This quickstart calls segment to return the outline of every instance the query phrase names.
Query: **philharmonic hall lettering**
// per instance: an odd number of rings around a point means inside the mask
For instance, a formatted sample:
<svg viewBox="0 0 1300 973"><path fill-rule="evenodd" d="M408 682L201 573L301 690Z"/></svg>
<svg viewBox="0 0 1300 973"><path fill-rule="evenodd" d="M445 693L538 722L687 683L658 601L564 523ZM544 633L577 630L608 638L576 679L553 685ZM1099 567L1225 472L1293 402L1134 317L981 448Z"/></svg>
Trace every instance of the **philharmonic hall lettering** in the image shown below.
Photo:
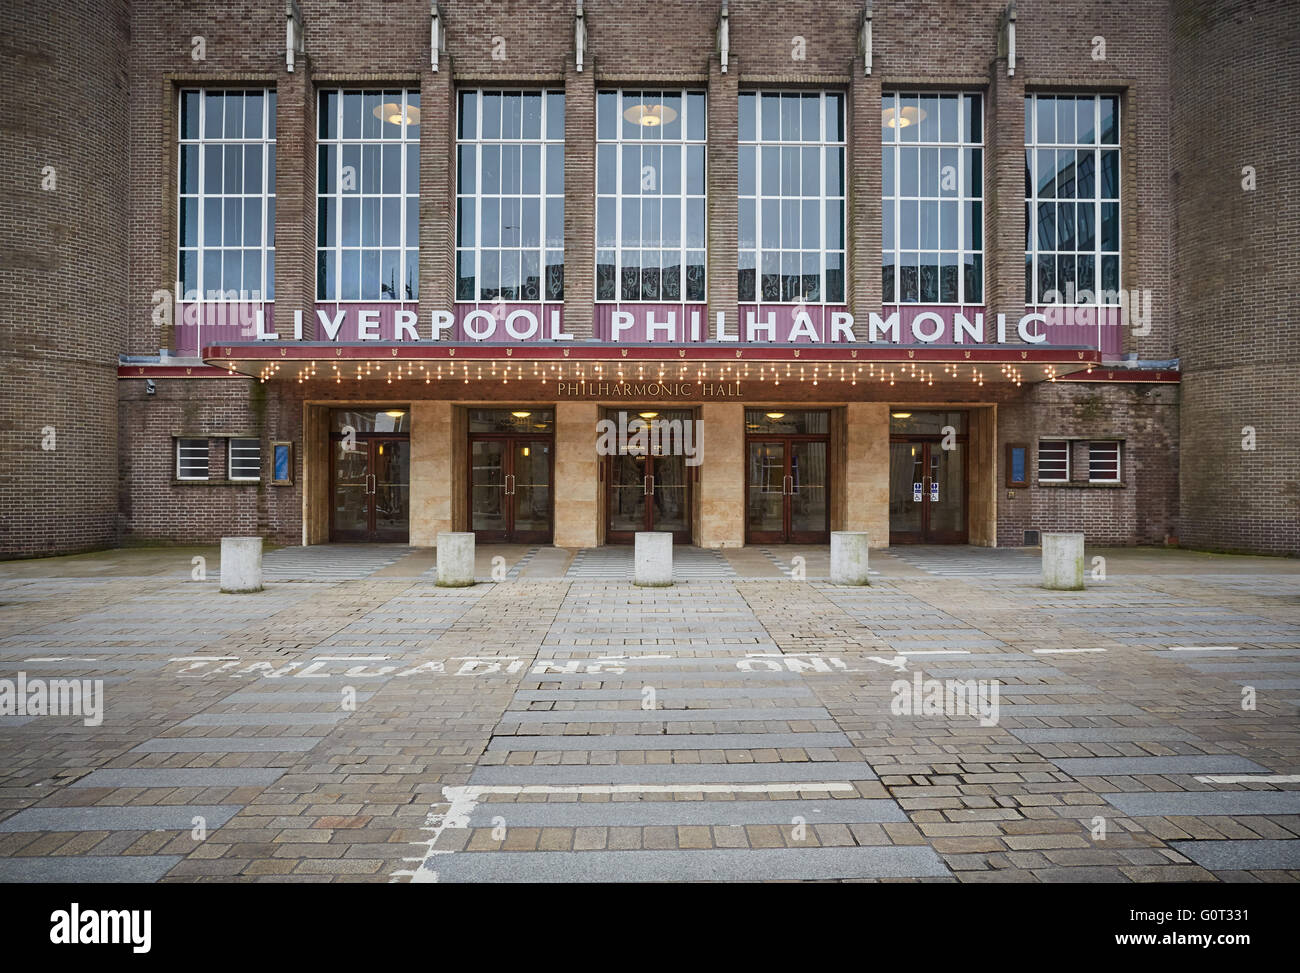
<svg viewBox="0 0 1300 973"><path fill-rule="evenodd" d="M667 398L699 396L710 398L740 396L740 382L658 382L582 381L561 381L556 384L556 395L564 397L574 397L591 396L599 398Z"/></svg>

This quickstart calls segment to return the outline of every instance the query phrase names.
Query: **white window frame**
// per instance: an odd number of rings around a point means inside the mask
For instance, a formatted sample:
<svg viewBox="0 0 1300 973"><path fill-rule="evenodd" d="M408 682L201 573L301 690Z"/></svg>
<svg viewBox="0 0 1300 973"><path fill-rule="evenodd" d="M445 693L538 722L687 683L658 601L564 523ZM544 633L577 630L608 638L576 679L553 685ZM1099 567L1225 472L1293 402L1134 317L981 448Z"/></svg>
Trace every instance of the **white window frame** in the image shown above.
<svg viewBox="0 0 1300 973"><path fill-rule="evenodd" d="M1026 256L1029 269L1025 306L1053 306L1076 307L1117 306L1123 286L1123 211L1122 204L1124 185L1121 124L1122 99L1116 94L1101 92L1086 94L1046 91L1025 93L1025 151L1030 195L1025 198L1026 216ZM1078 249L1078 220L1075 221L1075 250L1059 250L1059 212L1054 216L1053 227L1057 242L1052 249L1040 247L1037 231L1039 203L1057 203L1062 197L1040 198L1038 168L1040 150L1075 151L1075 195L1071 198L1075 204L1079 203L1077 168L1078 153L1091 150L1094 162L1093 227L1093 247L1087 251ZM1078 102L1085 99L1093 100L1093 143L1082 143L1075 139L1068 142L1040 140L1037 105L1042 98L1072 98L1076 106L1074 117L1077 125ZM1054 286L1060 297L1059 303L1045 302L1039 290L1038 257L1050 254L1055 260L1066 255L1094 257L1092 302L1077 301L1079 291L1077 265L1075 272L1075 301L1066 301L1067 294L1060 286L1059 262L1053 272ZM1117 184L1115 196L1103 196L1102 151L1115 151ZM1102 208L1104 204L1115 206L1116 250L1102 250ZM1101 108L1103 99L1114 99L1114 142L1102 143ZM1116 286L1113 292L1102 291L1102 258L1110 256L1116 259ZM1027 288L1032 280L1032 292Z"/></svg>
<svg viewBox="0 0 1300 973"><path fill-rule="evenodd" d="M882 153L893 153L893 192L886 194L882 180L882 210L892 210L893 238L889 246L882 245L882 295L883 291L883 256L893 257L894 283L892 299L882 301L889 306L984 306L987 299L986 249L983 223L985 214L984 179L985 144L983 138L986 129L985 98L983 92L966 90L922 91L891 90L882 95ZM923 195L918 171L917 196L903 196L901 173L902 149L918 148L918 167L922 150L956 149L957 189L955 196ZM957 141L920 140L920 120L910 125L885 126L883 117L893 110L895 118L906 117L902 111L909 107L922 107L923 100L957 98ZM955 202L957 215L956 250L943 248L941 238L935 248L923 248L920 233L922 204L931 203ZM941 269L943 256L955 254L957 262L957 301L942 300L942 269L939 276L937 300L929 301L921 296L920 269L922 256L932 253L939 257ZM900 216L904 200L917 202L918 232L915 249L903 249ZM904 300L902 294L901 258L904 253L915 253L918 261L917 300ZM968 96L978 99L980 119L980 140L972 142L966 121L965 100ZM976 300L967 295L966 263L968 257L979 257L980 296ZM979 231L979 248L966 246L968 204L979 203L980 217L975 223ZM976 196L967 192L972 176L966 162L967 150L979 151L980 194ZM917 129L917 141L904 137L903 133L909 126ZM943 161L940 153L937 171L942 179Z"/></svg>
<svg viewBox="0 0 1300 973"><path fill-rule="evenodd" d="M742 91L739 96L739 112L752 112L753 140L739 140L740 167L747 149L753 152L754 193L738 195L741 212L747 207L753 207L754 244L752 249L738 240L742 263L746 255L753 256L754 292L752 297L739 297L740 302L767 306L785 304L791 305L838 306L846 303L849 279L847 236L847 97L839 90L814 91L757 89ZM810 300L805 293L793 299L782 296L771 300L763 299L762 288L764 255L776 254L778 280L784 281L783 257L793 253L799 261L798 277L803 277L803 256L814 250L818 257L818 299ZM776 201L779 215L787 201L794 201L800 208L800 233L802 229L802 206L813 201L818 206L817 242L812 246L801 240L798 247L787 249L778 214L777 245L775 249L763 247L763 205L764 201ZM801 105L807 94L819 98L818 120L819 130L812 139L801 129L798 138L787 139L780 130L775 140L766 138L762 128L763 98L791 98ZM803 195L802 177L796 192L787 195L782 189L780 171L785 165L783 148L796 150L816 149L818 162L818 192L814 195ZM842 292L835 301L827 298L827 253L839 254ZM775 148L778 171L776 194L763 193L764 148ZM827 250L828 226L827 210L830 203L838 203L840 218L840 247ZM827 196L828 157L838 150L841 178L840 193ZM840 139L829 139L828 113L834 101L838 101ZM782 121L782 113L778 106L778 129ZM797 115L802 125L802 108Z"/></svg>
<svg viewBox="0 0 1300 973"><path fill-rule="evenodd" d="M397 304L419 302L418 264L419 258L418 220L419 200L419 134L411 135L411 127L419 125L419 121L408 121L401 125L398 137L383 137L384 126L392 124L380 118L380 137L365 137L367 99L378 96L378 106L400 103L403 120L419 110L419 89L398 89L322 87L317 93L317 112L324 112L326 95L336 95L334 137L320 137L318 123L316 148L318 169L323 149L334 147L333 193L322 193L323 181L318 170L316 200L318 209L323 204L333 207L333 239L322 245L317 239L315 300L334 304ZM399 147L400 166L399 193L383 192L383 148L389 146ZM345 136L343 127L345 102L348 94L362 97L362 134L357 137ZM394 198L399 199L398 244L383 244L383 203ZM382 253L395 250L398 254L399 277L396 295L385 296L382 278ZM358 252L358 297L343 297L343 253ZM376 200L380 215L380 243L368 245L363 242L365 205L367 200ZM343 244L343 203L356 198L359 208L357 245ZM365 265L367 253L381 254L381 276L379 296L365 297L366 285ZM365 191L365 147L379 146L379 191ZM345 147L358 146L358 168L355 192L345 192L343 185ZM320 262L321 254L329 254L333 259L334 293L322 293ZM415 201L417 221L414 244L409 242L408 203ZM411 147L415 149L415 190L409 188ZM415 263L415 286L411 296L407 295L412 259Z"/></svg>
<svg viewBox="0 0 1300 973"><path fill-rule="evenodd" d="M176 479L183 481L206 481L210 479L211 473L211 449L209 439L197 437L179 437L174 438L174 458ZM192 476L183 474L184 467L182 463L182 450L187 449L196 450L200 447L195 446L185 447L185 443L202 443L205 460L205 470L203 476Z"/></svg>
<svg viewBox="0 0 1300 973"><path fill-rule="evenodd" d="M1098 440L1089 442L1089 483L1121 483L1123 474L1122 461L1123 445L1121 440ZM1115 477L1102 477L1094 476L1094 461L1093 450L1098 447L1106 449L1108 453L1113 450L1115 470ZM1103 458L1104 462L1109 462L1109 456Z"/></svg>
<svg viewBox="0 0 1300 973"><path fill-rule="evenodd" d="M227 442L227 479L232 481L251 482L261 481L261 443L259 439L248 437L228 437ZM235 454L236 448L246 450L250 447L244 446L236 447L236 443L253 443L257 454L257 474L253 476L235 476Z"/></svg>
<svg viewBox="0 0 1300 973"><path fill-rule="evenodd" d="M1061 483L1070 481L1071 471L1071 463L1072 441L1067 439L1040 439L1037 444L1036 461L1036 480L1041 483ZM1043 472L1043 447L1049 444L1059 444L1063 447L1065 464L1063 474L1058 477L1044 477Z"/></svg>
<svg viewBox="0 0 1300 973"><path fill-rule="evenodd" d="M495 292L494 296L483 296L483 251L511 251L520 255L520 266L516 288L521 291L524 283L523 254L537 254L539 287L537 299L511 298L508 303L563 305L563 272L565 261L563 216L564 206L564 119L562 114L559 137L549 136L551 96L559 95L562 113L566 95L561 87L519 89L475 88L459 89L456 93L456 211L454 217L454 248L453 291L456 303L471 305L499 300L500 265L498 261L498 287L485 289ZM541 169L537 193L524 193L522 169L518 192L505 193L499 183L497 192L486 197L497 200L517 199L522 209L524 199L537 199L539 208L538 243L536 247L523 245L522 234L518 246L502 246L502 228L499 221L496 247L483 246L483 148L540 146ZM521 96L539 93L541 100L540 137L535 139L523 137L522 126L518 137L483 137L484 95ZM460 163L462 147L472 147L474 160L474 187L472 192L461 192ZM561 283L559 297L548 297L547 252L560 255ZM476 98L475 130L472 136L462 136L461 104L467 94ZM474 297L460 297L461 255L470 255L473 261ZM559 198L561 214L558 246L548 244L548 231L555 229L548 224L547 200ZM474 238L472 243L462 245L461 204L470 201L474 207ZM552 146L558 146L561 162L561 184L556 192L550 185L547 157Z"/></svg>
<svg viewBox="0 0 1300 973"><path fill-rule="evenodd" d="M176 281L181 283L181 299L185 301L223 301L232 299L269 302L274 300L274 231L275 187L274 183L276 90L272 88L182 88L177 92L176 219ZM244 147L262 146L261 156L262 184L260 194L244 192L242 152L240 193L225 192L224 168L220 192L208 192L205 187L207 172L207 146ZM240 223L241 243L236 247L205 243L207 200L220 199L223 216L227 200L239 199L245 201L259 198L261 202L261 244L256 247L245 245L242 240L244 224L242 213ZM223 127L221 137L207 137L208 94L258 94L262 95L262 137L227 137ZM221 287L214 290L204 287L204 267L214 252L221 261L228 250L237 250L241 255L240 285L234 298L224 286L224 266ZM244 289L243 254L254 250L260 251L261 287L254 289ZM187 94L198 94L198 135L192 139L185 136L183 105ZM183 155L189 146L196 146L197 192L185 193ZM196 245L185 245L183 230L185 204L188 199L196 200ZM186 288L182 270L183 255L187 252L195 253L195 288Z"/></svg>
<svg viewBox="0 0 1300 973"><path fill-rule="evenodd" d="M708 121L707 92L697 88L668 89L640 88L597 88L596 186L595 243L593 254L593 278L598 304L706 304L708 297L708 245L709 239L708 200ZM653 196L678 199L680 224L677 249L680 287L678 298L662 297L662 265L659 298L622 298L623 252L650 250L661 252L672 250L662 245L662 224L659 247L623 246L623 203L626 198L623 188L623 147L647 145L676 146L681 154L681 194L639 193L637 199ZM675 95L681 98L680 139L671 141L652 138L631 139L624 135L624 112L636 105L625 107L626 96L634 96L640 99L636 104L646 104L646 96L652 96L649 104L662 104L665 95ZM703 147L704 166L702 193L688 193L688 149L693 146ZM614 199L615 224L614 247L601 246L599 213L601 199ZM616 134L614 138L601 137L599 115L600 97L609 94L616 95ZM615 193L601 193L600 186L602 145L615 145ZM612 252L615 269L615 297L600 298L600 254ZM687 242L688 205L691 200L701 200L703 220L700 245L691 247ZM700 297L688 297L687 267L690 252L702 255L703 278ZM702 137L690 138L690 95L702 95L705 120ZM638 262L638 270L645 268Z"/></svg>

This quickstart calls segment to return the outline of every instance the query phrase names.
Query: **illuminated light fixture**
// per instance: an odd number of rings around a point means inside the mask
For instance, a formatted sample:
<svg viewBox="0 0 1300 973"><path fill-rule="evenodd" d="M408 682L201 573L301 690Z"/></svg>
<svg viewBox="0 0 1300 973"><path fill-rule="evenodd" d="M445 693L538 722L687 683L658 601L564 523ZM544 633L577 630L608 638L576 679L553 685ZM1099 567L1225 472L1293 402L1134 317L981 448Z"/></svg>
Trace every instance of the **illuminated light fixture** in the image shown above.
<svg viewBox="0 0 1300 973"><path fill-rule="evenodd" d="M668 124L675 120L678 114L676 110L665 105L636 105L626 109L622 116L629 122L646 127L657 127Z"/></svg>
<svg viewBox="0 0 1300 973"><path fill-rule="evenodd" d="M525 458L530 456L530 447L524 446L522 449L522 454Z"/></svg>
<svg viewBox="0 0 1300 973"><path fill-rule="evenodd" d="M526 411L514 411L510 414L516 418L526 418L530 416L532 412Z"/></svg>
<svg viewBox="0 0 1300 973"><path fill-rule="evenodd" d="M907 106L896 112L893 108L882 111L882 128L905 128L923 121L927 116L927 112L923 109L913 106Z"/></svg>
<svg viewBox="0 0 1300 973"><path fill-rule="evenodd" d="M890 414L893 418L902 419L910 418L913 414L909 412L894 412Z"/></svg>
<svg viewBox="0 0 1300 973"><path fill-rule="evenodd" d="M783 418L786 414L782 412L770 412L765 414L767 418L774 421Z"/></svg>
<svg viewBox="0 0 1300 973"><path fill-rule="evenodd" d="M643 419L652 419L657 417L659 413L655 412L641 412L637 414Z"/></svg>
<svg viewBox="0 0 1300 973"><path fill-rule="evenodd" d="M406 414L404 410L387 410L384 414L394 420L403 418Z"/></svg>
<svg viewBox="0 0 1300 973"><path fill-rule="evenodd" d="M400 103L384 103L374 108L373 114L386 123L397 125L417 125L420 121L420 112L419 108L409 105L404 108Z"/></svg>

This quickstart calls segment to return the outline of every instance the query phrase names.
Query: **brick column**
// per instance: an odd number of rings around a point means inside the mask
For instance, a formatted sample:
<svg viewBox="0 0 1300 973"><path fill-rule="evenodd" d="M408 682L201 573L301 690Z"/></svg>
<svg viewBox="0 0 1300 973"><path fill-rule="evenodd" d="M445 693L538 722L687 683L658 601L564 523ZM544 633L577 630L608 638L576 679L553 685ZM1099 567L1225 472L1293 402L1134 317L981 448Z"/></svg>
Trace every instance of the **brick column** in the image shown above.
<svg viewBox="0 0 1300 973"><path fill-rule="evenodd" d="M596 162L595 125L595 66L589 58L582 73L576 72L574 59L571 55L566 64L565 87L565 155L564 284L565 305L564 314L565 331L580 339L592 338L595 294L594 266L595 260L595 166ZM560 544L558 529L556 543Z"/></svg>
<svg viewBox="0 0 1300 973"><path fill-rule="evenodd" d="M293 311L303 311L303 339L314 339L316 204L315 95L310 57L298 58L293 73L281 72L277 81L276 131L275 330L282 339L293 339Z"/></svg>
<svg viewBox="0 0 1300 973"><path fill-rule="evenodd" d="M864 337L867 312L880 310L882 298L882 197L881 84L877 76L865 76L863 59L856 58L853 65L847 109L847 220L848 264L846 278L846 297L860 337Z"/></svg>
<svg viewBox="0 0 1300 973"><path fill-rule="evenodd" d="M995 334L996 313L1007 314L1009 337L1016 334L1014 324L1024 312L1025 294L1024 139L1024 96L1023 65L1015 78L1008 78L1005 57L991 62L989 89L985 108L984 219L985 299L988 334Z"/></svg>
<svg viewBox="0 0 1300 973"><path fill-rule="evenodd" d="M439 72L434 72L426 65L421 74L420 93L420 171L419 286L422 335L432 310L450 310L455 296L455 236L456 230L455 191L456 111L451 58L441 55Z"/></svg>
<svg viewBox="0 0 1300 973"><path fill-rule="evenodd" d="M720 59L715 55L711 60L707 98L708 126L707 159L707 278L708 319L704 333L712 336L718 312L725 313L727 332L736 334L738 326L738 78L739 64L732 59L727 75L721 74Z"/></svg>

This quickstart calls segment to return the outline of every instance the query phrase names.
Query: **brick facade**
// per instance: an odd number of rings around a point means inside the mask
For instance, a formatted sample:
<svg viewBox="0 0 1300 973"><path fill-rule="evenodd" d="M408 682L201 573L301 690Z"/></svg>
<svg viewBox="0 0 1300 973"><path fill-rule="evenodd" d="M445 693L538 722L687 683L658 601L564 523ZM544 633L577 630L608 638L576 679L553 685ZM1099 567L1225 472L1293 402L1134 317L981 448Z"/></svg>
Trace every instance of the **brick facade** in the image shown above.
<svg viewBox="0 0 1300 973"><path fill-rule="evenodd" d="M1126 477L1120 487L1030 487L1009 498L999 468L998 544L1019 544L1024 529L1083 529L1093 541L1297 551L1299 425L1280 392L1300 385L1285 339L1296 282L1295 246L1295 194L1289 190L1296 122L1295 9L1286 3L1020 2L1015 77L997 54L997 20L1004 3L876 0L872 73L868 77L857 45L859 4L731 2L729 71L723 75L715 38L720 2L587 0L588 44L583 72L575 70L571 0L520 3L444 2L446 42L436 74L430 67L428 4L422 0L302 1L307 46L292 75L285 70L282 3L199 1L180 9L152 2L90 4L25 3L6 18L11 47L3 99L28 136L4 164L12 186L36 186L46 157L65 160L58 193L12 193L0 218L4 345L16 374L4 397L1 554L20 555L146 541L208 540L258 530L285 544L301 540L302 487L224 484L224 433L259 435L268 467L271 439L302 443L303 401L334 394L325 382L159 379L151 396L140 380L114 380L116 354L150 355L172 344L171 330L154 312L154 292L174 286L176 244L176 93L183 84L277 88L276 323L287 338L297 309L314 337L316 90L326 85L404 85L421 90L420 317L453 301L455 87L560 85L566 89L565 322L579 340L593 333L595 90L624 83L708 88L708 305L736 324L736 91L747 87L822 86L848 92L848 303L857 316L880 307L880 91L899 87L979 90L985 96L985 311L1015 319L1024 311L1023 100L1026 91L1112 91L1122 95L1123 285L1151 292L1152 327L1126 338L1125 350L1146 361L1183 356L1183 387L1105 383L933 387L895 400L998 403L998 463L1008 441L1034 445L1043 436L1124 440ZM212 437L213 483L175 484L171 437L183 431ZM59 430L58 451L40 451L38 431L48 423ZM1239 192L1240 166L1258 168L1258 190ZM1239 449L1244 425L1258 428L1259 450ZM881 401L888 393L864 386L846 398ZM1221 83L1205 84L1206 65L1218 65Z"/></svg>

